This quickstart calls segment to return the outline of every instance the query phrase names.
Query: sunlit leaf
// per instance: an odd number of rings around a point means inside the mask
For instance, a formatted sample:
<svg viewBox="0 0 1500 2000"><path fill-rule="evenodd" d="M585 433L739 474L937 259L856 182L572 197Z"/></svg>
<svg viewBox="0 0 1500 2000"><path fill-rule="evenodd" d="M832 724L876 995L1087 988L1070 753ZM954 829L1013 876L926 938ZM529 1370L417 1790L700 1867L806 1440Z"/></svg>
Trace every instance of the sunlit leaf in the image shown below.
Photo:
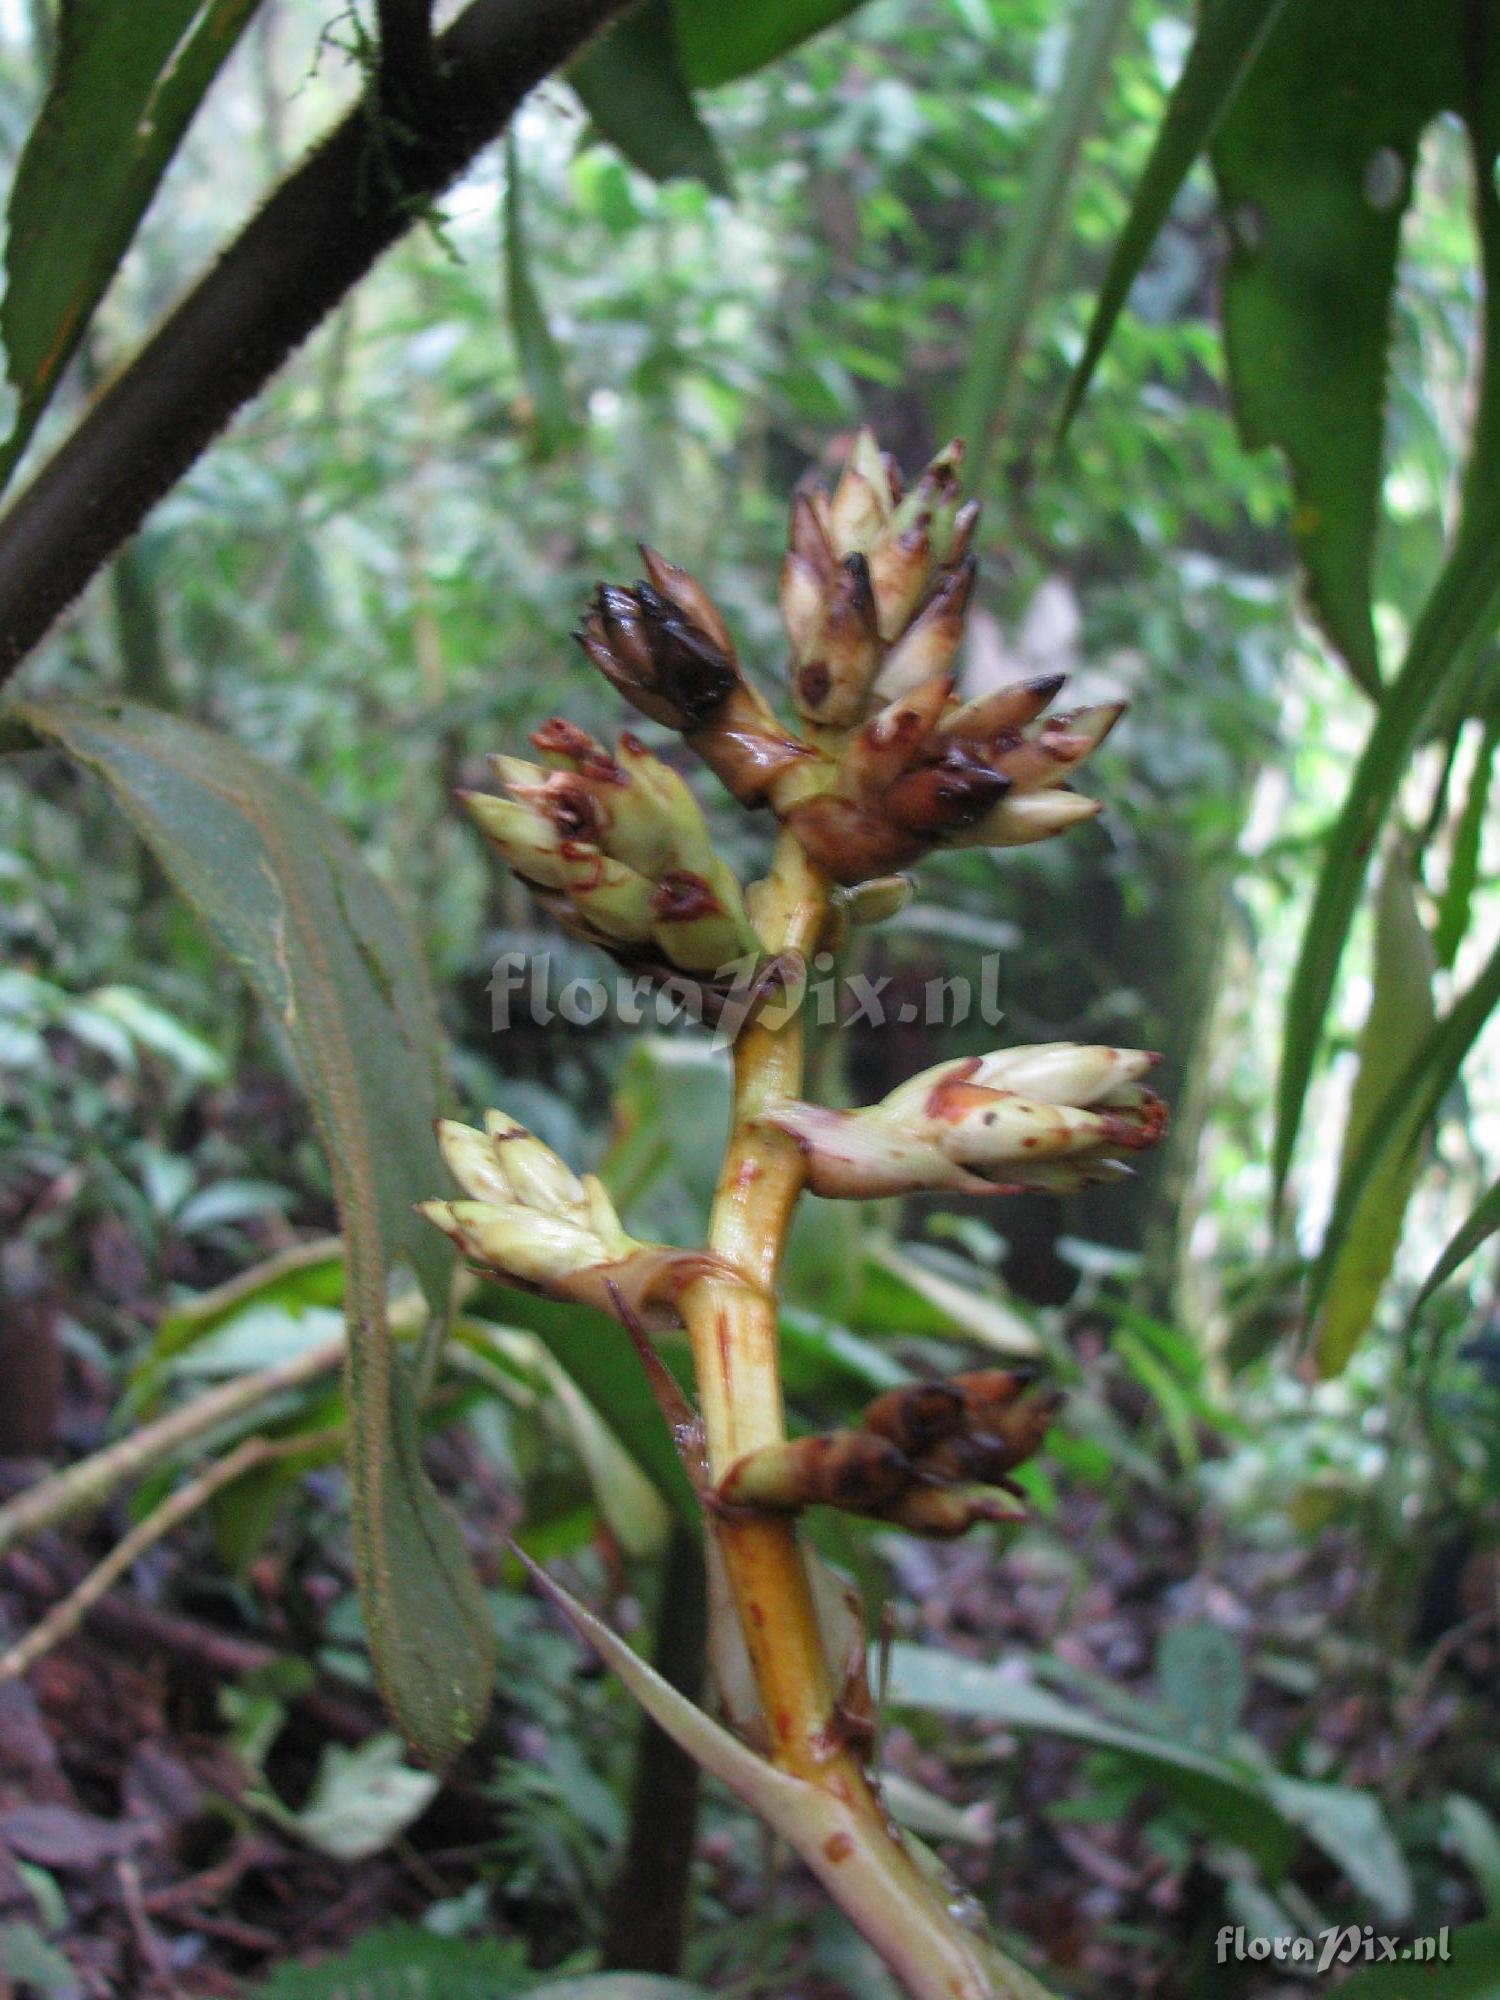
<svg viewBox="0 0 1500 2000"><path fill-rule="evenodd" d="M1358 1043L1358 1064L1341 1154L1340 1189L1323 1247L1324 1270L1314 1292L1323 1302L1312 1332L1318 1368L1325 1378L1341 1372L1369 1326L1395 1258L1411 1193L1420 1169L1414 1103L1392 1099L1392 1133L1378 1168L1367 1172L1358 1199L1345 1198L1342 1184L1361 1163L1361 1154L1417 1039L1430 1033L1434 1021L1432 945L1416 906L1412 856L1405 841L1392 844L1383 867L1377 900L1371 1001Z"/></svg>
<svg viewBox="0 0 1500 2000"><path fill-rule="evenodd" d="M1465 1221L1450 1239L1421 1286L1413 1306L1414 1313L1447 1281L1488 1237L1500 1230L1500 1180L1496 1180L1486 1192Z"/></svg>
<svg viewBox="0 0 1500 2000"><path fill-rule="evenodd" d="M404 1760L400 1739L383 1733L350 1748L335 1744L326 1745L308 1800L294 1812L264 1791L254 1794L254 1803L280 1825L317 1850L341 1861L358 1861L378 1853L419 1816L435 1796L441 1781L433 1773L415 1769Z"/></svg>
<svg viewBox="0 0 1500 2000"><path fill-rule="evenodd" d="M0 485L14 469L201 100L253 12L258 0L153 0L151 5L120 5L117 0L64 0L58 21L56 62L51 87L17 168L9 205L5 295L0 314L9 377L21 397L14 427L0 454Z"/></svg>
<svg viewBox="0 0 1500 2000"><path fill-rule="evenodd" d="M598 132L635 166L655 179L696 178L718 193L728 193L728 179L713 136L701 118L689 88L680 57L671 0L643 0L570 66L567 74Z"/></svg>
<svg viewBox="0 0 1500 2000"><path fill-rule="evenodd" d="M1277 1198L1285 1184L1343 950L1382 826L1423 730L1440 701L1464 672L1472 645L1492 629L1500 612L1500 481L1475 493L1466 516L1466 531L1427 602L1398 677L1384 690L1376 720L1334 827L1329 835L1286 1004L1273 1160Z"/></svg>
<svg viewBox="0 0 1500 2000"><path fill-rule="evenodd" d="M1191 167L1208 146L1257 59L1288 0L1219 0L1206 12L1172 96L1097 297L1085 348L1071 379L1061 421L1063 432L1072 420L1136 278Z"/></svg>
<svg viewBox="0 0 1500 2000"><path fill-rule="evenodd" d="M1500 1004L1500 948L1498 944L1486 966L1444 1017L1412 1049L1409 1038L1401 1047L1409 1052L1390 1076L1344 1169L1325 1239L1325 1251L1313 1276L1313 1305L1331 1297L1336 1258L1356 1226L1368 1188L1384 1185L1384 1175L1407 1170L1414 1151L1469 1054Z"/></svg>
<svg viewBox="0 0 1500 2000"><path fill-rule="evenodd" d="M1491 1916L1500 1917L1500 1828L1490 1813L1476 1800L1462 1793L1449 1793L1445 1803L1447 1834L1478 1883Z"/></svg>
<svg viewBox="0 0 1500 2000"><path fill-rule="evenodd" d="M533 407L533 432L537 455L545 460L565 445L578 430L565 383L561 353L549 327L532 273L526 232L522 179L513 129L507 134L503 242L507 305L522 376Z"/></svg>
<svg viewBox="0 0 1500 2000"><path fill-rule="evenodd" d="M1086 0L1076 11L1067 57L1054 103L1039 136L1018 203L1005 217L993 268L986 281L969 346L970 357L947 427L967 441L971 454L969 477L979 487L991 437L1007 406L1017 375L1030 321L1038 305L1053 255L1071 216L1069 193L1084 140L1094 125L1113 73L1113 58L1130 12L1131 0Z"/></svg>
<svg viewBox="0 0 1500 2000"><path fill-rule="evenodd" d="M415 1408L387 1320L386 1277L398 1260L414 1269L434 1313L445 1310L450 1268L448 1246L413 1213L413 1205L446 1182L431 1127L440 1103L438 1022L416 944L391 897L304 787L197 725L126 705L104 708L61 701L29 704L15 712L30 728L100 776L169 875L256 991L296 1057L332 1171L348 1255L346 1289L356 1543L374 1658L387 1700L406 1735L434 1762L448 1758L474 1733L488 1703L491 1678L489 1620L458 1530L421 1467Z"/></svg>

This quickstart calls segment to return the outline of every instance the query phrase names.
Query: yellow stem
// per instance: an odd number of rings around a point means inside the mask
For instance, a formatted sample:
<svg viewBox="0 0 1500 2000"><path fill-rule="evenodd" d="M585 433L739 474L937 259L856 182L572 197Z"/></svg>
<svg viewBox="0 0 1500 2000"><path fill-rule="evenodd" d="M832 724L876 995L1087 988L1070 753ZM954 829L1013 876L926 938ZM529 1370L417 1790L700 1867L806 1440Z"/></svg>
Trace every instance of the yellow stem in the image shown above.
<svg viewBox="0 0 1500 2000"><path fill-rule="evenodd" d="M777 1765L838 1804L842 1829L809 1856L825 1884L918 2000L989 2000L1002 1990L990 1976L981 1947L957 1922L893 1830L844 1728L794 1523L784 1517L750 1514L724 1518L716 1528ZM710 1222L709 1244L753 1283L703 1279L683 1297L712 1472L716 1480L744 1453L785 1438L774 1293L783 1247L804 1175L801 1152L791 1137L753 1122L766 1104L801 1093L804 1053L801 1007L773 1005L748 1024L735 1041L734 1120ZM767 950L811 957L828 914L829 884L785 831L754 914Z"/></svg>

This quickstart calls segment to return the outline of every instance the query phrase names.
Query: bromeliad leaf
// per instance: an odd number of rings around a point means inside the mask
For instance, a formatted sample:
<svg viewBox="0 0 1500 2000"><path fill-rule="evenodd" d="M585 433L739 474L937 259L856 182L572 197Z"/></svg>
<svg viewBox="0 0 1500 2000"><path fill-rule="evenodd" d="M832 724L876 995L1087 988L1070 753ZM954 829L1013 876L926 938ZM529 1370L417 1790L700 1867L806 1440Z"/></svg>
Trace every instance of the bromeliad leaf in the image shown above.
<svg viewBox="0 0 1500 2000"><path fill-rule="evenodd" d="M1379 711L1342 808L1328 839L1286 1005L1273 1158L1274 1181L1278 1202L1285 1185L1337 972L1368 867L1389 809L1425 725L1445 695L1467 675L1473 644L1493 630L1500 607L1500 478L1474 489L1466 512L1464 533L1436 584L1414 632L1403 668L1382 695Z"/></svg>
<svg viewBox="0 0 1500 2000"><path fill-rule="evenodd" d="M1423 1282L1411 1309L1414 1315L1426 1302L1488 1237L1500 1230L1500 1179L1492 1184L1448 1243Z"/></svg>
<svg viewBox="0 0 1500 2000"><path fill-rule="evenodd" d="M1320 1261L1314 1276L1314 1305L1329 1297L1335 1261L1361 1216L1367 1190L1388 1185L1385 1176L1403 1171L1474 1045L1500 1005L1500 948L1498 944L1486 965L1445 1016L1410 1051L1387 1081L1343 1170Z"/></svg>
<svg viewBox="0 0 1500 2000"><path fill-rule="evenodd" d="M0 449L0 484L9 478L117 267L199 103L256 7L257 0L156 0L149 6L120 5L117 0L64 0L57 29L57 55L51 88L21 157L8 207L7 287L0 316L9 373L21 399L11 435Z"/></svg>
<svg viewBox="0 0 1500 2000"><path fill-rule="evenodd" d="M1066 62L1054 104L1029 163L1020 201L1006 221L997 256L986 285L965 373L954 405L951 431L967 440L970 450L969 478L977 488L994 431L1005 412L1016 382L1029 325L1039 303L1052 257L1071 216L1070 188L1085 139L1093 128L1113 73L1113 58L1130 12L1130 0L1100 0L1077 11Z"/></svg>
<svg viewBox="0 0 1500 2000"><path fill-rule="evenodd" d="M356 1544L377 1672L394 1715L412 1742L433 1762L448 1758L474 1733L487 1705L490 1680L489 1624L461 1538L421 1467L415 1411L402 1364L392 1350L386 1302L387 1273L398 1260L413 1268L433 1314L445 1312L450 1272L448 1245L413 1213L413 1204L444 1182L431 1124L439 1106L439 1025L415 943L393 900L304 787L207 730L148 710L57 702L30 703L12 711L26 726L102 777L157 859L252 985L293 1050L332 1169L348 1256L345 1294Z"/></svg>
<svg viewBox="0 0 1500 2000"><path fill-rule="evenodd" d="M1469 0L1438 0L1416 9L1399 0L1376 0L1362 8L1358 32L1320 0L1292 0L1219 133L1213 156L1229 219L1232 250L1224 291L1227 355L1237 416L1248 443L1280 445L1289 460L1297 503L1293 524L1312 607L1360 684L1373 693L1381 683L1371 605L1383 466L1386 358L1401 227L1423 131L1442 112L1468 117L1489 100L1500 72L1500 47L1492 34L1477 31ZM1493 134L1475 132L1474 141L1487 298L1498 276L1495 232L1483 215L1492 206ZM1492 307L1485 315L1485 368L1492 368L1499 331ZM1480 436L1493 424L1481 413Z"/></svg>
<svg viewBox="0 0 1500 2000"><path fill-rule="evenodd" d="M761 1758L667 1682L617 1635L517 1548L512 1548L538 1589L617 1676L659 1727L707 1771L722 1781L796 1849L815 1875L848 1881L855 1871L870 1865L868 1845L856 1839L859 1822L850 1804L834 1793L808 1784ZM994 2000L1051 2000L1037 1980L977 1936L967 1936L939 1921L928 1927L919 1920L923 1904L909 1897L902 1900L902 1932L879 1945L899 1974L903 1961L947 1970L954 1993L987 1993ZM864 1914L876 1920L894 1885L872 1878L859 1901ZM905 1858L900 1856L901 1882L908 1889Z"/></svg>
<svg viewBox="0 0 1500 2000"><path fill-rule="evenodd" d="M568 77L598 131L634 165L654 179L697 178L715 192L728 193L728 178L714 140L697 109L684 74L670 0L644 0L568 69Z"/></svg>
<svg viewBox="0 0 1500 2000"><path fill-rule="evenodd" d="M1340 1169L1340 1188L1323 1253L1322 1308L1313 1327L1313 1345L1320 1373L1326 1378L1341 1372L1370 1324L1399 1245L1405 1213L1421 1163L1410 1099L1398 1107L1379 1168L1368 1173L1357 1199L1347 1198L1343 1189L1414 1043L1429 1033L1434 1023L1432 946L1416 906L1412 856L1405 841L1392 844L1383 867L1377 903L1372 998L1359 1041L1359 1065L1351 1098Z"/></svg>
<svg viewBox="0 0 1500 2000"><path fill-rule="evenodd" d="M1189 171L1211 140L1256 62L1288 0L1220 0L1206 14L1169 103L1127 219L1099 291L1085 347L1069 385L1060 427L1064 433L1076 412L1136 279Z"/></svg>

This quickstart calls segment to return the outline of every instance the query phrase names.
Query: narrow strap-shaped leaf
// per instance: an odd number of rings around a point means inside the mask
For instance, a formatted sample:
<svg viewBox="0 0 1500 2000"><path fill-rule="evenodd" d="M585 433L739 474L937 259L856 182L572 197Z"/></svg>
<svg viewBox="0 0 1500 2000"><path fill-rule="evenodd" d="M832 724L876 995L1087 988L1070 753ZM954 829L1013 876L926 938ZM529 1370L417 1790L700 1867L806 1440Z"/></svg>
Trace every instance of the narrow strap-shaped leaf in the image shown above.
<svg viewBox="0 0 1500 2000"><path fill-rule="evenodd" d="M1131 288L1192 165L1205 150L1284 9L1288 0L1214 0L1204 19L1179 78L1098 295L1085 347L1069 384L1059 428L1064 435L1079 406Z"/></svg>
<svg viewBox="0 0 1500 2000"><path fill-rule="evenodd" d="M576 434L578 427L569 401L561 353L551 331L532 274L525 227L523 188L513 126L506 137L506 173L503 218L503 255L507 305L523 379L533 406L536 456L550 458Z"/></svg>
<svg viewBox="0 0 1500 2000"><path fill-rule="evenodd" d="M1492 1184L1460 1227L1452 1236L1426 1277L1413 1303L1413 1316L1433 1295L1490 1236L1500 1230L1500 1179Z"/></svg>
<svg viewBox="0 0 1500 2000"><path fill-rule="evenodd" d="M794 1848L900 1973L905 1963L922 1969L926 1982L912 1991L949 1993L957 2000L1051 2000L1040 1983L978 1936L944 1920L943 1908L902 1850L870 1846L863 1823L840 1794L792 1776L757 1755L671 1685L620 1638L518 1548L511 1547L539 1590L562 1614L584 1642L602 1658L661 1729L705 1769L728 1786Z"/></svg>
<svg viewBox="0 0 1500 2000"><path fill-rule="evenodd" d="M1469 514L1465 537L1452 554L1425 607L1399 675L1388 686L1340 813L1329 835L1286 1004L1273 1157L1274 1184L1278 1203L1284 1188L1338 970L1368 868L1389 808L1427 721L1457 676L1465 672L1470 648L1492 631L1500 608L1500 480Z"/></svg>
<svg viewBox="0 0 1500 2000"><path fill-rule="evenodd" d="M1448 877L1439 905L1435 934L1435 947L1438 963L1445 968L1451 968L1468 926L1473 893L1478 881L1483 832L1497 752L1500 747L1500 711L1496 712L1486 725L1470 777L1464 808L1454 835Z"/></svg>
<svg viewBox="0 0 1500 2000"><path fill-rule="evenodd" d="M258 0L151 0L151 5L119 4L119 0L64 0L58 25L56 63L51 87L20 159L9 203L5 295L0 315L8 371L21 399L11 435L0 449L0 486L19 459L201 100L253 12Z"/></svg>
<svg viewBox="0 0 1500 2000"><path fill-rule="evenodd" d="M761 69L813 35L855 11L862 0L755 0L755 4L727 6L720 0L675 0L678 42L687 79L696 88L717 86Z"/></svg>
<svg viewBox="0 0 1500 2000"><path fill-rule="evenodd" d="M1412 1044L1431 1032L1434 1022L1432 945L1416 906L1413 858L1407 841L1393 843L1385 860L1377 899L1371 1000L1359 1039L1358 1063L1342 1151L1339 1188L1316 1291L1323 1302L1314 1327L1314 1349L1322 1376L1340 1373L1370 1325L1400 1242L1405 1213L1421 1162L1416 1151L1394 1142L1420 1107L1410 1099L1392 1099L1391 1086L1401 1075ZM1382 1148L1379 1164L1366 1169L1362 1150L1380 1117L1391 1116L1391 1141ZM1365 1176L1361 1193L1346 1202L1342 1186L1357 1170Z"/></svg>
<svg viewBox="0 0 1500 2000"><path fill-rule="evenodd" d="M446 1184L431 1125L439 1106L438 1019L415 942L391 897L306 789L207 729L144 709L57 701L27 704L13 711L23 723L100 776L171 878L255 989L295 1055L330 1163L347 1249L348 1377L356 1544L373 1654L385 1696L407 1736L433 1762L449 1758L476 1730L488 1703L491 1674L489 1622L461 1537L421 1466L414 1405L386 1323L386 1273L398 1259L412 1266L435 1313L445 1310L451 1261L446 1244L413 1213L413 1203Z"/></svg>
<svg viewBox="0 0 1500 2000"><path fill-rule="evenodd" d="M1312 1286L1312 1304L1317 1307L1327 1295L1338 1255L1367 1190L1388 1159L1399 1163L1409 1159L1468 1055L1500 1003L1500 948L1498 944L1480 974L1444 1017L1421 1040L1391 1082L1370 1116L1361 1140L1343 1172Z"/></svg>
<svg viewBox="0 0 1500 2000"><path fill-rule="evenodd" d="M712 135L699 114L682 67L671 0L644 0L570 66L567 75L597 130L635 166L655 179L697 178L718 194L729 192L728 177Z"/></svg>
<svg viewBox="0 0 1500 2000"><path fill-rule="evenodd" d="M969 360L948 427L967 441L971 453L970 479L978 488L992 436L1013 391L1029 325L1040 298L1053 252L1070 216L1069 191L1085 138L1093 127L1112 73L1112 59L1130 12L1131 0L1087 0L1074 12L1074 25L1058 93L1031 159L1019 205L1007 219L972 340Z"/></svg>

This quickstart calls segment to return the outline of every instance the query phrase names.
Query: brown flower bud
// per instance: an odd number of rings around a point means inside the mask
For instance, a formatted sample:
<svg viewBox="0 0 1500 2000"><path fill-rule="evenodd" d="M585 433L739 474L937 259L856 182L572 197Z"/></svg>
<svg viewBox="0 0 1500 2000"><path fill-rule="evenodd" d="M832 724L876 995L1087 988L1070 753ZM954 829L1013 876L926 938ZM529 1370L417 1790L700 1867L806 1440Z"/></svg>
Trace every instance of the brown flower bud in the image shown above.
<svg viewBox="0 0 1500 2000"><path fill-rule="evenodd" d="M730 1468L718 1486L719 1498L727 1505L777 1511L798 1511L811 1505L825 1505L860 1513L878 1512L904 1491L911 1481L911 1468L897 1448L887 1440L869 1432L844 1430L768 1445L746 1455Z"/></svg>

